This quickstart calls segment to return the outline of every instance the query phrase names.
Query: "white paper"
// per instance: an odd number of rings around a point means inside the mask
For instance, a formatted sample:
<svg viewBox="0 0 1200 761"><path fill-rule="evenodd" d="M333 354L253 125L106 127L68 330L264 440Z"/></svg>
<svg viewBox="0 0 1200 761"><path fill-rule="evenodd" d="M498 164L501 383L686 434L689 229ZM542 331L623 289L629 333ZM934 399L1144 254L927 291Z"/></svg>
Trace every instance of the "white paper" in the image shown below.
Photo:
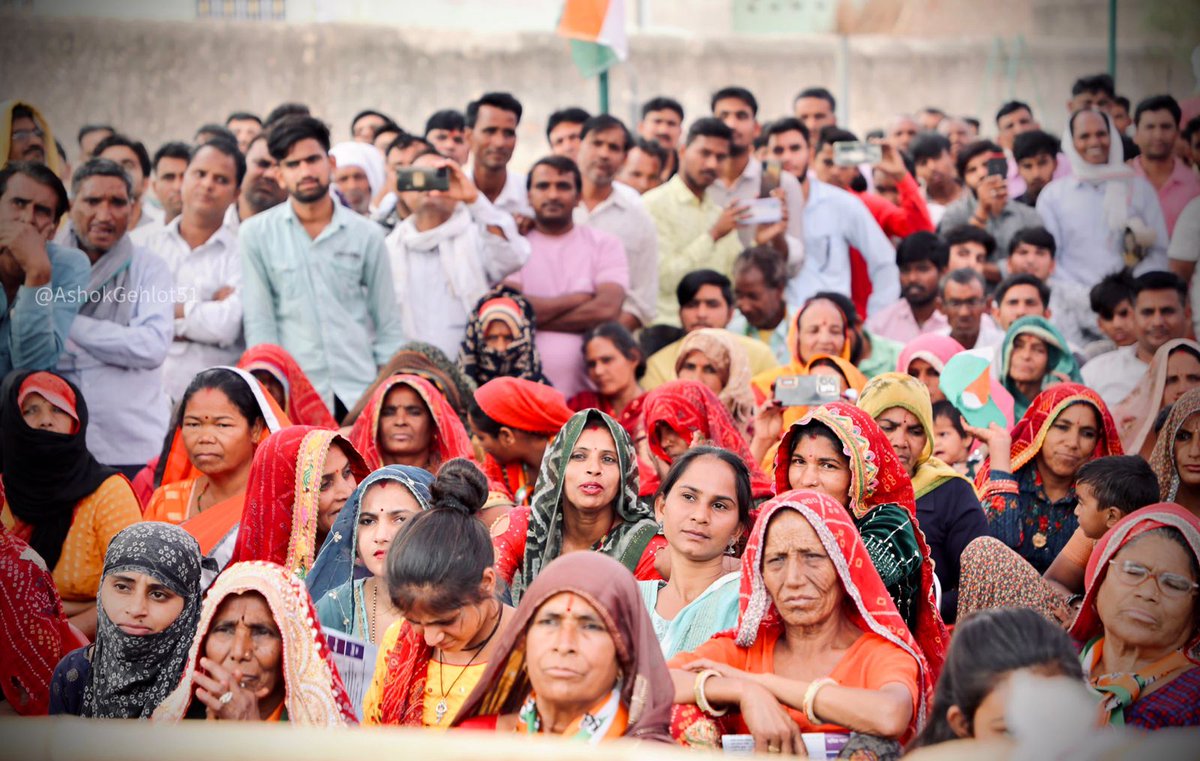
<svg viewBox="0 0 1200 761"><path fill-rule="evenodd" d="M364 640L341 632L327 631L326 636L332 657L355 709L357 717L361 721L363 717L363 704L366 693L372 681L378 649L376 645Z"/></svg>

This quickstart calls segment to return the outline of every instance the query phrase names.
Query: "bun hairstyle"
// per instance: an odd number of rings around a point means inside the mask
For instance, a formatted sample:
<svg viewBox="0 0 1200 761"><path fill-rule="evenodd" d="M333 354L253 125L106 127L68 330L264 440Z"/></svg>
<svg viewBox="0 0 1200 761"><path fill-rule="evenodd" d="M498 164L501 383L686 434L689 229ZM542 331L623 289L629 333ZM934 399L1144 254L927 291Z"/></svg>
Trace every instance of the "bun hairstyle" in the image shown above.
<svg viewBox="0 0 1200 761"><path fill-rule="evenodd" d="M419 602L428 610L443 612L483 602L489 594L483 587L483 573L494 564L494 552L489 532L477 516L488 496L487 480L479 469L467 459L455 458L441 467L431 488L431 508L406 522L389 549L386 564L386 576L391 600L401 611L406 612Z"/></svg>

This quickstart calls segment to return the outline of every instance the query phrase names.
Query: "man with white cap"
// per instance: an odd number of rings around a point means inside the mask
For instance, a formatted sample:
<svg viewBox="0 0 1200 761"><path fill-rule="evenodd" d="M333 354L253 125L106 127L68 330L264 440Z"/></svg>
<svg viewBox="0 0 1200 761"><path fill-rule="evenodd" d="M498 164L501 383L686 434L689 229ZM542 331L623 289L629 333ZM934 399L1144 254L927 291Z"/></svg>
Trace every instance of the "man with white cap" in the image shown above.
<svg viewBox="0 0 1200 761"><path fill-rule="evenodd" d="M348 207L359 214L365 216L369 214L371 201L380 191L384 182L385 172L384 157L372 144L359 142L345 142L335 145L330 151L330 155L335 163L333 181Z"/></svg>

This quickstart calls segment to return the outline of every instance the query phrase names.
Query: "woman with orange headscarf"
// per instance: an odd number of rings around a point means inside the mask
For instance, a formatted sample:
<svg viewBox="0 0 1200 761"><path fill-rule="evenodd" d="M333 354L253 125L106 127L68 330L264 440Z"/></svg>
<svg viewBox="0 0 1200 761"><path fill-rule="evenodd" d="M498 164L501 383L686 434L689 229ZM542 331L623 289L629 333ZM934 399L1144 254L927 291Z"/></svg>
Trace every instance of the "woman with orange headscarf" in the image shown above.
<svg viewBox="0 0 1200 761"><path fill-rule="evenodd" d="M7 529L30 545L50 569L69 620L90 637L94 635L97 618L95 603L108 544L121 530L142 519L140 507L127 479L115 470L96 461L86 447L88 407L75 385L53 373L16 371L6 377L0 397L0 464L3 475L4 503L0 518Z"/></svg>
<svg viewBox="0 0 1200 761"><path fill-rule="evenodd" d="M820 296L808 300L798 312L789 332L788 342L792 349L792 361L788 364L754 376L752 380L759 405L773 396L775 382L779 377L808 375L808 364L817 355L834 356L852 362L853 339L851 319L834 300Z"/></svg>
<svg viewBox="0 0 1200 761"><path fill-rule="evenodd" d="M292 423L334 429L338 427L333 415L294 358L283 348L270 344L260 344L249 348L242 354L237 367L248 371L258 380L284 411Z"/></svg>
<svg viewBox="0 0 1200 761"><path fill-rule="evenodd" d="M413 375L394 375L377 387L352 429L350 439L371 470L387 465L404 465L420 467L434 474L442 463L455 458L474 459L474 453L466 431L454 410L439 390L427 379Z"/></svg>
<svg viewBox="0 0 1200 761"><path fill-rule="evenodd" d="M198 373L183 394L172 432L154 470L156 488L146 507L144 519L180 525L199 542L203 555L210 555L236 528L242 511L245 492L256 447L269 435L287 426L290 422L249 371L226 367L213 367Z"/></svg>

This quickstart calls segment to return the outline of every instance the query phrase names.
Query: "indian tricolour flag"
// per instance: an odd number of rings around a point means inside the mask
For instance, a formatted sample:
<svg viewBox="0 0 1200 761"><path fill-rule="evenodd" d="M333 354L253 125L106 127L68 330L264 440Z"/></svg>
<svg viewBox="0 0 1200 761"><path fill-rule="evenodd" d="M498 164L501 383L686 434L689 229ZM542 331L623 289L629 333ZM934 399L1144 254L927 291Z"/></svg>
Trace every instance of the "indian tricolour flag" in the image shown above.
<svg viewBox="0 0 1200 761"><path fill-rule="evenodd" d="M570 40L573 60L584 77L595 76L611 67L615 62L626 60L628 53L624 0L565 0L563 12L556 33Z"/></svg>

